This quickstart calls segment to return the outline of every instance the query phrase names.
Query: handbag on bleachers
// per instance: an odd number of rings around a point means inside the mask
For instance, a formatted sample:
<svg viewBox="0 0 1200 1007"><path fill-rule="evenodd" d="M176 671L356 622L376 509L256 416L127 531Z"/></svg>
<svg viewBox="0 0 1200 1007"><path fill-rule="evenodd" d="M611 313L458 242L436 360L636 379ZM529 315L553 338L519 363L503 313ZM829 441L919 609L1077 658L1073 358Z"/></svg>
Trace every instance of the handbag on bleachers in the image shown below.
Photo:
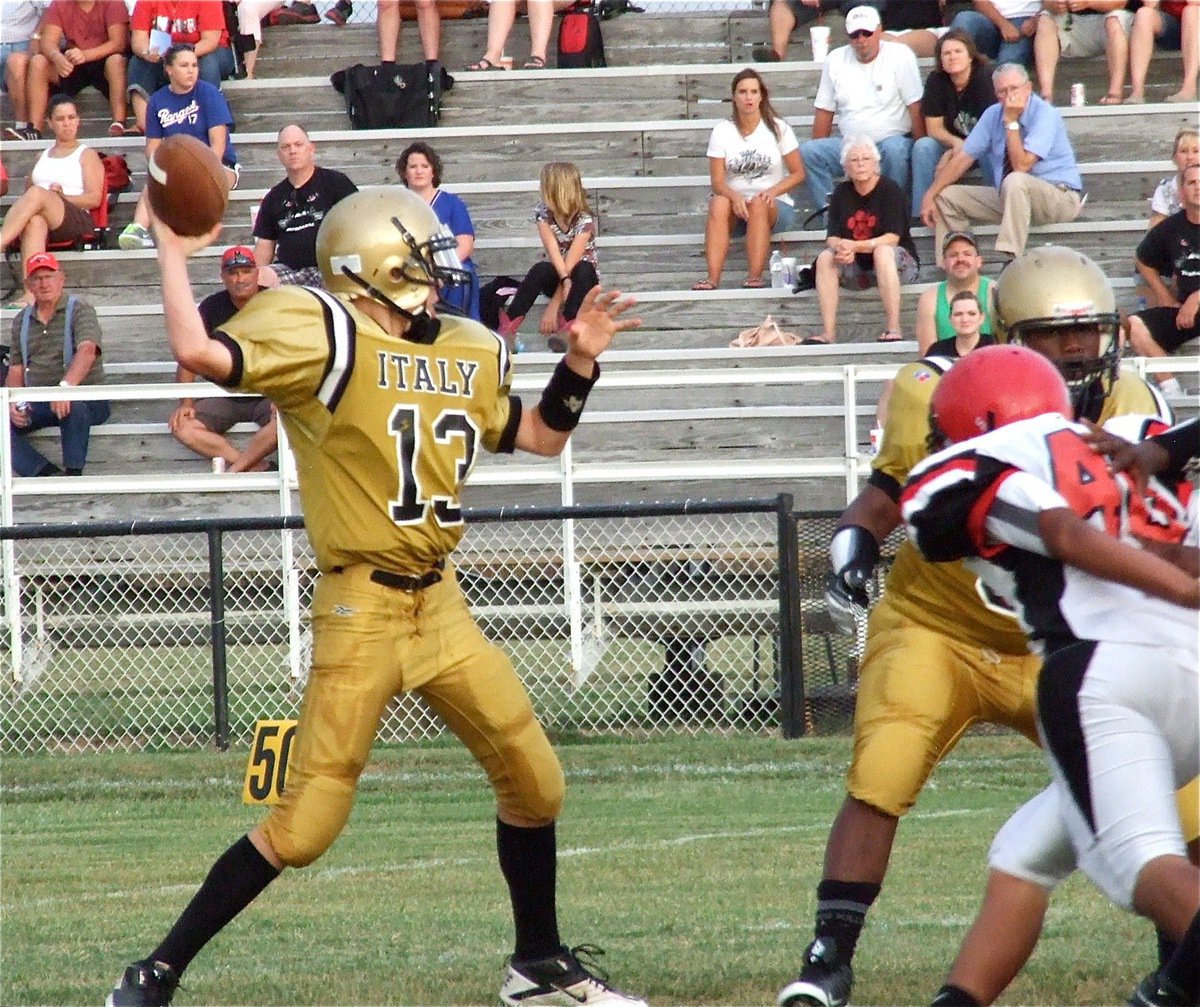
<svg viewBox="0 0 1200 1007"><path fill-rule="evenodd" d="M345 98L347 112L352 126L357 129L413 128L431 128L437 126L440 115L444 71L440 63L433 64L431 68L423 62L415 64L354 65L331 75L331 83Z"/></svg>

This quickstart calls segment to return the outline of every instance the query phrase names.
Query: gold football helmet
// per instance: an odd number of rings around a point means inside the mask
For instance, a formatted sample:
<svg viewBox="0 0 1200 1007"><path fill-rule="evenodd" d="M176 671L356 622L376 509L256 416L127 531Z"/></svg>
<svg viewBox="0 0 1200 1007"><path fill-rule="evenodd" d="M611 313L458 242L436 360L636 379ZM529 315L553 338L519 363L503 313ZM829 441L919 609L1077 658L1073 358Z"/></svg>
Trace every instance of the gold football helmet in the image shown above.
<svg viewBox="0 0 1200 1007"><path fill-rule="evenodd" d="M1113 292L1106 276L1097 264L1087 256L1064 246L1046 245L1029 250L1010 263L999 276L996 291L996 319L999 339L1024 345L1032 332L1041 335L1079 327L1096 327L1100 332L1099 352L1095 358L1058 358L1056 362L1078 405L1080 398L1099 377L1105 393L1116 376L1120 353L1120 321Z"/></svg>
<svg viewBox="0 0 1200 1007"><path fill-rule="evenodd" d="M317 233L316 256L327 288L335 294L367 296L394 309L410 318L422 313L431 287L463 284L470 280L458 257L456 239L425 201L400 185L365 188L342 199L325 216Z"/></svg>

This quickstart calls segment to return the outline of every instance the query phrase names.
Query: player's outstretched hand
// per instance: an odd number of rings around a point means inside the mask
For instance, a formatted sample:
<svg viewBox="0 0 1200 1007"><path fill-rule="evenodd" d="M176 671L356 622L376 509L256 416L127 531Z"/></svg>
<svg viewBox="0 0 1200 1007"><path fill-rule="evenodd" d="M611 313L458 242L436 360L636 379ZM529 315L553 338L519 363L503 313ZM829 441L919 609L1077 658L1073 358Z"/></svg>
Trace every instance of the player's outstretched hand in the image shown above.
<svg viewBox="0 0 1200 1007"><path fill-rule="evenodd" d="M156 247L161 250L167 250L180 253L185 257L189 257L214 243L220 235L222 225L219 221L210 231L203 235L192 237L178 235L164 222L155 215L147 199L147 208L150 215L151 229L154 235Z"/></svg>
<svg viewBox="0 0 1200 1007"><path fill-rule="evenodd" d="M623 317L627 311L637 304L633 297L623 298L619 290L606 291L598 284L587 293L568 333L568 354L593 361L609 346L616 333L642 326L642 319L635 317Z"/></svg>
<svg viewBox="0 0 1200 1007"><path fill-rule="evenodd" d="M1149 477L1163 469L1170 459L1164 449L1150 440L1135 443L1128 441L1085 420L1092 431L1085 438L1095 452L1108 456L1110 468L1114 472L1127 472L1135 481L1139 488L1144 490Z"/></svg>

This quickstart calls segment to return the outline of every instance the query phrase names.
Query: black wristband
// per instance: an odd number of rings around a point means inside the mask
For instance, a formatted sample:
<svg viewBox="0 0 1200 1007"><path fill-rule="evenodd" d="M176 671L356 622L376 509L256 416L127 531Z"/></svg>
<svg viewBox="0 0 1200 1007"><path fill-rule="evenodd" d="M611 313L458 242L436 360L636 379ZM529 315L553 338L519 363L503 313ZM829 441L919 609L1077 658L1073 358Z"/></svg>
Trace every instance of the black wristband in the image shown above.
<svg viewBox="0 0 1200 1007"><path fill-rule="evenodd" d="M566 283L570 278L570 274L564 275L559 275L559 284L560 286Z"/></svg>
<svg viewBox="0 0 1200 1007"><path fill-rule="evenodd" d="M599 362L593 362L593 375L587 378L578 374L566 364L565 360L560 360L543 392L538 408L542 419L549 428L561 432L572 432L578 424L588 396L600 373Z"/></svg>
<svg viewBox="0 0 1200 1007"><path fill-rule="evenodd" d="M1195 458L1200 450L1200 419L1193 418L1151 438L1151 440L1168 454L1168 461L1165 472L1182 472L1191 459Z"/></svg>

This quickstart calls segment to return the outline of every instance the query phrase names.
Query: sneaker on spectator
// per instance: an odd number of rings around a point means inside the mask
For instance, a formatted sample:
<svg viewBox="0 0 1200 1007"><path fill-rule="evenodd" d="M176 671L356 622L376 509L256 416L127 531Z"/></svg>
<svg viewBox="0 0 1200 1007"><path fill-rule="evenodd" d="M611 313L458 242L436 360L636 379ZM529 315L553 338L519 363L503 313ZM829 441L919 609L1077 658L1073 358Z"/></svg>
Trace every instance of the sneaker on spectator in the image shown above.
<svg viewBox="0 0 1200 1007"><path fill-rule="evenodd" d="M41 132L30 125L26 124L10 127L6 127L5 132L6 138L18 141L38 141L44 138Z"/></svg>
<svg viewBox="0 0 1200 1007"><path fill-rule="evenodd" d="M326 19L339 26L345 25L352 14L353 8L352 0L337 0L333 7L325 14Z"/></svg>
<svg viewBox="0 0 1200 1007"><path fill-rule="evenodd" d="M314 4L298 0L287 6L274 11L270 16L270 24L281 25L315 24L320 22L320 16Z"/></svg>
<svg viewBox="0 0 1200 1007"><path fill-rule="evenodd" d="M148 230L136 223L130 223L121 233L118 238L118 247L123 250L134 250L151 249L155 247L153 239Z"/></svg>

